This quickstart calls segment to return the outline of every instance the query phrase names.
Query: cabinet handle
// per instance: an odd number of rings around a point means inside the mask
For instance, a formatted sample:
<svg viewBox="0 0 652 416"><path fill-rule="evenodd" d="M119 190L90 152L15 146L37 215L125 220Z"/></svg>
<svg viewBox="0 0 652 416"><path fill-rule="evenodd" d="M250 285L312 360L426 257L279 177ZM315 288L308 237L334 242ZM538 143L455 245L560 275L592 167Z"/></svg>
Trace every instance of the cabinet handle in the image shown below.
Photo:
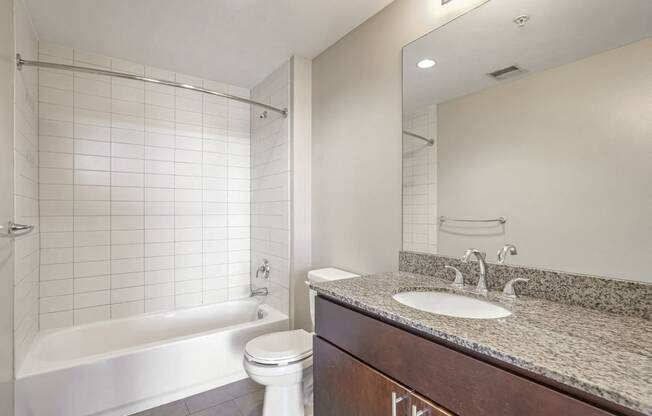
<svg viewBox="0 0 652 416"><path fill-rule="evenodd" d="M423 416L429 413L430 413L430 409L428 409L418 410L416 405L412 405L412 416Z"/></svg>
<svg viewBox="0 0 652 416"><path fill-rule="evenodd" d="M409 394L404 395L399 397L396 392L392 392L391 399L392 412L392 416L397 416L397 404L409 397Z"/></svg>

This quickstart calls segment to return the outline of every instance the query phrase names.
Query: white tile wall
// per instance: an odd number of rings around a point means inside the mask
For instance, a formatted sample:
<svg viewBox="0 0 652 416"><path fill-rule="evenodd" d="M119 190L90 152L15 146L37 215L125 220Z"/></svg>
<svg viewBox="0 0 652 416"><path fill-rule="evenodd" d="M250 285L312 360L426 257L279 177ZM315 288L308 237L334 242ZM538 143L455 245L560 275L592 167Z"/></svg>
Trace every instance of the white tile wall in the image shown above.
<svg viewBox="0 0 652 416"><path fill-rule="evenodd" d="M39 224L38 214L38 75L36 70L15 71L14 102L14 199L15 223L33 224L36 228L30 235L15 239L14 319L15 367L19 368L38 329ZM32 26L24 3L20 0L14 2L15 14L16 48L26 59L35 59L38 53L36 33Z"/></svg>
<svg viewBox="0 0 652 416"><path fill-rule="evenodd" d="M290 227L289 222L290 178L289 119L269 111L267 118L259 118L263 111L257 108L252 108L251 176L252 180L251 203L251 228L252 260L251 264L253 276L263 258L269 259L271 265L270 282L253 281L257 288L269 284L270 295L266 302L285 313L289 313L289 249ZM289 107L289 63L285 63L252 90L252 96L255 100L283 108Z"/></svg>
<svg viewBox="0 0 652 416"><path fill-rule="evenodd" d="M41 329L123 317L146 312L189 307L248 296L250 248L249 208L250 196L250 111L248 105L170 87L88 74L40 70L40 156L43 161L40 170L42 231L41 306ZM193 84L248 97L248 90L151 67L54 45L40 44L40 59L140 74Z"/></svg>
<svg viewBox="0 0 652 416"><path fill-rule="evenodd" d="M437 254L437 231L438 227L437 212L437 106L433 105L404 119L404 129L434 140L436 145L430 146L425 142L409 136L404 135L403 140L403 250Z"/></svg>

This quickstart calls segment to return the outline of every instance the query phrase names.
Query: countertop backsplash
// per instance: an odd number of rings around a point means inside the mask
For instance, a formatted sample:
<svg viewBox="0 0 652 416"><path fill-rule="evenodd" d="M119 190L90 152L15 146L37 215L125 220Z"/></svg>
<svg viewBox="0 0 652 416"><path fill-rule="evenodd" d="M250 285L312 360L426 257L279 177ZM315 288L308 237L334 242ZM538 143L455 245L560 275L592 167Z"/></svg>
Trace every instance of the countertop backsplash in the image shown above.
<svg viewBox="0 0 652 416"><path fill-rule="evenodd" d="M611 279L595 276L576 274L518 266L487 263L487 283L489 290L501 291L507 281L517 277L528 278L529 282L516 284L515 289L518 294L602 311L616 314L643 318L648 320L652 320L652 284L632 281ZM466 284L477 284L479 268L475 260L464 264L459 258L402 251L399 255L399 270L407 272L453 280L454 272L443 267L447 265L458 268L464 275Z"/></svg>

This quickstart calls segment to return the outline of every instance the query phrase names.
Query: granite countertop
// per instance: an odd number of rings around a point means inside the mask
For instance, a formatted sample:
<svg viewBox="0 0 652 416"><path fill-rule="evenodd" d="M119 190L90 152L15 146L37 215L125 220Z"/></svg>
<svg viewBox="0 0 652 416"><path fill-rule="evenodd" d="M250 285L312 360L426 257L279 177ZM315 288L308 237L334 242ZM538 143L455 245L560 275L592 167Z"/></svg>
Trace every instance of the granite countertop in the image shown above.
<svg viewBox="0 0 652 416"><path fill-rule="evenodd" d="M435 337L516 366L647 415L652 415L652 322L644 319L607 313L595 310L524 296L514 300L503 299L498 292L490 292L485 299L509 309L513 314L506 318L487 320L456 318L420 311L401 304L391 297L396 293L411 290L445 290L477 297L471 285L456 291L448 281L434 277L402 272L392 272L311 285L318 293L342 303L350 305L387 320L393 321Z"/></svg>

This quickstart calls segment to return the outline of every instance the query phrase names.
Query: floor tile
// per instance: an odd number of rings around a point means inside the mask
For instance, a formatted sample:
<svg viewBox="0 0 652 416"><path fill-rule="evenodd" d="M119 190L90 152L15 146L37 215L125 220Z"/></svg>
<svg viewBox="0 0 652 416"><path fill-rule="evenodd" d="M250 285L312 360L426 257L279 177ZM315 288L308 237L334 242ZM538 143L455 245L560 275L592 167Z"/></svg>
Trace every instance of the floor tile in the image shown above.
<svg viewBox="0 0 652 416"><path fill-rule="evenodd" d="M183 399L178 401L174 402L154 408L132 415L133 416L188 416L189 412Z"/></svg>
<svg viewBox="0 0 652 416"><path fill-rule="evenodd" d="M238 398L234 400L239 409L243 416L262 416L262 411L264 394L264 390L259 390L254 392Z"/></svg>
<svg viewBox="0 0 652 416"><path fill-rule="evenodd" d="M248 379L246 379L241 381L219 388L195 395L185 399L189 410L192 414L208 408L234 399L261 389L261 386Z"/></svg>
<svg viewBox="0 0 652 416"><path fill-rule="evenodd" d="M228 401L217 406L214 406L196 413L194 413L190 416L242 416L242 415L238 407L234 401Z"/></svg>

